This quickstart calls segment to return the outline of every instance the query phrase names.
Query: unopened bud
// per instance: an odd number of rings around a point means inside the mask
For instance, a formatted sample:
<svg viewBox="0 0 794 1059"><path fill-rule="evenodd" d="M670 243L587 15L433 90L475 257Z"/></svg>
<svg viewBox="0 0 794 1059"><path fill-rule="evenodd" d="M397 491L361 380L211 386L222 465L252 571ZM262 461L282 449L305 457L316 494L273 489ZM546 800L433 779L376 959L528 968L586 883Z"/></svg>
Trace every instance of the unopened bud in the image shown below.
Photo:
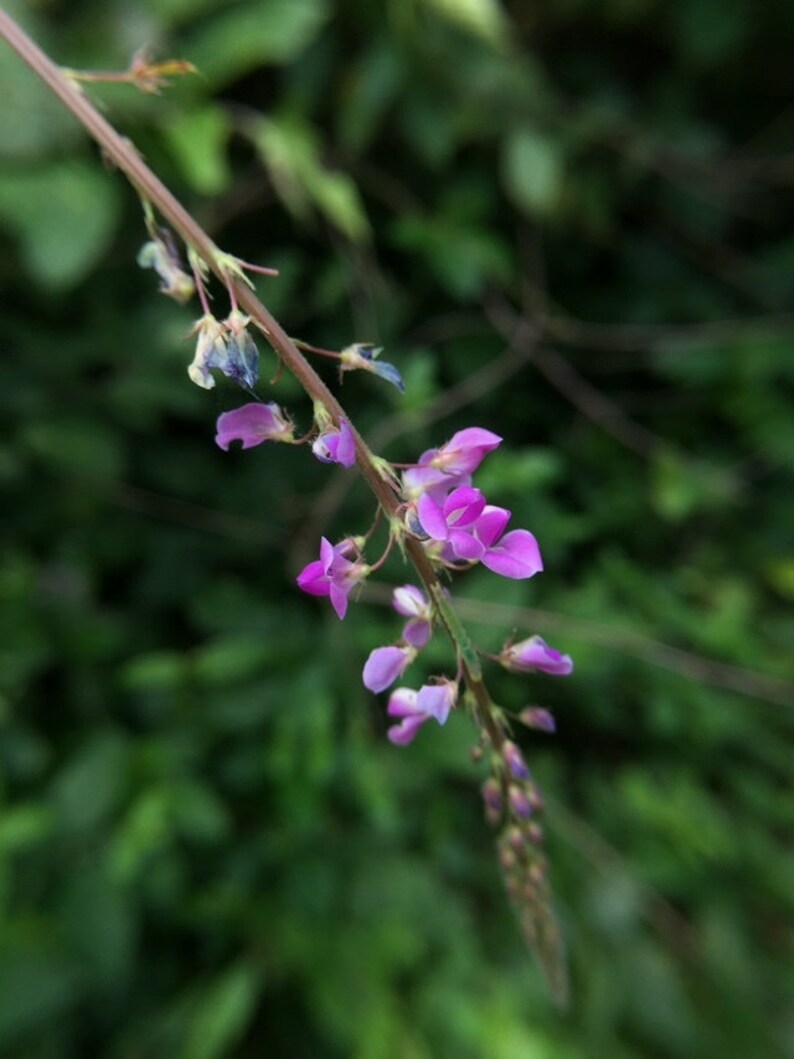
<svg viewBox="0 0 794 1059"><path fill-rule="evenodd" d="M526 726L533 729L553 733L556 731L556 724L553 716L548 709L540 707L527 707L518 714L518 719Z"/></svg>
<svg viewBox="0 0 794 1059"><path fill-rule="evenodd" d="M511 785L508 792L508 799L512 810L522 819L528 819L532 812L532 807L526 793L522 787L515 785Z"/></svg>
<svg viewBox="0 0 794 1059"><path fill-rule="evenodd" d="M530 778L530 771L517 745L513 742L509 740L505 740L502 747L502 754L505 762L513 777L518 780L525 780Z"/></svg>
<svg viewBox="0 0 794 1059"><path fill-rule="evenodd" d="M482 785L481 792L485 805L486 817L489 823L493 824L498 822L502 814L503 804L501 787L497 780L490 778Z"/></svg>
<svg viewBox="0 0 794 1059"><path fill-rule="evenodd" d="M521 852L525 846L524 836L519 828L515 826L510 826L505 833L505 839L512 849L517 852Z"/></svg>
<svg viewBox="0 0 794 1059"><path fill-rule="evenodd" d="M541 826L535 822L530 822L526 828L526 832L527 836L533 843L538 844L542 843L543 839L543 832Z"/></svg>

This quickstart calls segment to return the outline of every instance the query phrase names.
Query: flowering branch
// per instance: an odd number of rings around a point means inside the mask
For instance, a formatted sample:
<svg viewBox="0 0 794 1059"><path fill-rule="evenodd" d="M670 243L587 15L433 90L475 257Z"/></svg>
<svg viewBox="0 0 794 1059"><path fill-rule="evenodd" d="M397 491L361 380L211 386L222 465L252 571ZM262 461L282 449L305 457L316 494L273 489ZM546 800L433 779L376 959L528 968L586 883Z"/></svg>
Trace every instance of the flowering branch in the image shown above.
<svg viewBox="0 0 794 1059"><path fill-rule="evenodd" d="M372 692L387 690L428 642L434 625L442 625L454 648L457 662L456 678L438 677L418 691L398 687L390 697L386 712L399 721L387 733L395 745L407 745L429 718L443 724L459 700L459 686L482 737L474 754L479 760L490 747L491 775L482 788L487 819L499 829L499 858L506 885L528 941L536 951L558 999L565 999L566 982L561 940L551 907L541 828L533 818L543 804L503 711L492 701L484 681L480 657L453 607L442 578L480 563L502 576L523 580L543 569L536 539L523 528L505 532L511 512L491 505L471 481L472 472L503 439L476 426L460 431L443 446L429 450L399 475L396 467L372 453L337 400L297 347L338 358L341 370L365 369L402 388L397 368L375 359L380 351L358 342L338 354L292 340L257 297L245 273L251 266L220 250L141 158L130 141L120 136L84 95L73 74L56 66L4 11L0 10L0 34L74 115L136 189L142 201L149 238L139 257L139 263L158 272L162 292L183 303L197 293L204 313L196 325L197 352L188 372L192 381L207 390L215 385L212 370L219 370L252 393L258 377L258 351L247 329L253 321L312 400L317 434L311 449L321 461L359 467L389 527L389 540L382 559L370 566L362 555L368 536L321 542L319 559L307 565L298 577L298 586L310 594L328 597L339 618L345 617L350 591L382 564L395 542L415 567L426 592L410 584L395 592L394 608L408 619L398 644L374 649L364 668L363 681ZM216 441L223 450L236 440L246 449L268 440L297 444L292 422L275 403L258 401L219 416ZM567 675L572 661L535 637L520 644L507 644L492 660L512 671ZM209 311L204 282L212 272L228 291L231 309L227 318L219 322ZM533 729L553 730L553 721L545 711L526 710L515 719ZM172 232L186 245L190 272L182 270ZM160 227L156 215L171 227Z"/></svg>

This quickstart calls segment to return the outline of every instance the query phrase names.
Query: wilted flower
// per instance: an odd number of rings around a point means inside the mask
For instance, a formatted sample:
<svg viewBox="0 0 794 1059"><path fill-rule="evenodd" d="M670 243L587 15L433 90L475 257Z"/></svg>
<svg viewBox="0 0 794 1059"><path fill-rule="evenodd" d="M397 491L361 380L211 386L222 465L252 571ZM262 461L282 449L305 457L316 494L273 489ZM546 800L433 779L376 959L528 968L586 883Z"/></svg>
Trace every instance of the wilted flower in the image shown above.
<svg viewBox="0 0 794 1059"><path fill-rule="evenodd" d="M321 540L320 559L308 564L296 578L299 587L306 593L319 596L329 596L333 607L340 619L344 618L348 604L348 595L354 586L369 575L370 567L360 561L351 561L347 556L358 552L353 542L347 538L333 546L324 536Z"/></svg>
<svg viewBox="0 0 794 1059"><path fill-rule="evenodd" d="M182 269L178 254L171 242L159 237L155 237L142 247L137 256L137 262L140 267L153 269L160 279L160 292L184 305L195 293L195 284L193 278Z"/></svg>
<svg viewBox="0 0 794 1059"><path fill-rule="evenodd" d="M571 657L549 647L540 636L534 636L515 644L506 645L498 657L502 665L507 669L514 672L526 672L539 671L551 675L562 676L571 674L574 667Z"/></svg>
<svg viewBox="0 0 794 1059"><path fill-rule="evenodd" d="M227 356L225 328L213 315L207 313L197 321L191 333L198 334L194 359L187 369L190 378L196 385L209 390L215 386L215 381L211 374L211 369L216 368L220 369L225 362Z"/></svg>
<svg viewBox="0 0 794 1059"><path fill-rule="evenodd" d="M241 441L243 450L254 447L268 440L280 441L289 443L294 440L292 423L275 402L268 403L252 402L219 416L216 427L216 442L224 451L228 451L230 443L234 441Z"/></svg>
<svg viewBox="0 0 794 1059"><path fill-rule="evenodd" d="M394 385L403 394L405 387L401 375L395 366L387 362L383 362L376 359L382 350L366 343L354 343L340 352L340 364L342 372L360 369L368 371L377 375Z"/></svg>
<svg viewBox="0 0 794 1059"><path fill-rule="evenodd" d="M235 308L224 322L228 333L227 340L227 353L225 361L219 365L221 371L235 382L250 389L255 385L258 379L258 366L259 354L256 346L247 329L250 319Z"/></svg>

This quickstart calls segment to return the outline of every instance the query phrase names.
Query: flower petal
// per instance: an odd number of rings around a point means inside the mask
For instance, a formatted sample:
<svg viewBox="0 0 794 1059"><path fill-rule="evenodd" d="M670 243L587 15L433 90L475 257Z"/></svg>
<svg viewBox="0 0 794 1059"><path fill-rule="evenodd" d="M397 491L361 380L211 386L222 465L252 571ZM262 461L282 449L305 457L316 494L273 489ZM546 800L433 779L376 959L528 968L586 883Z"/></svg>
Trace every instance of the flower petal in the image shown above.
<svg viewBox="0 0 794 1059"><path fill-rule="evenodd" d="M363 669L363 683L369 690L377 693L384 690L400 677L415 655L415 651L411 648L391 646L386 646L372 650Z"/></svg>
<svg viewBox="0 0 794 1059"><path fill-rule="evenodd" d="M526 530L520 529L511 532L502 537L498 544L486 551L481 560L486 567L503 576L513 579L523 579L528 578L543 570L543 564L538 544L534 536Z"/></svg>

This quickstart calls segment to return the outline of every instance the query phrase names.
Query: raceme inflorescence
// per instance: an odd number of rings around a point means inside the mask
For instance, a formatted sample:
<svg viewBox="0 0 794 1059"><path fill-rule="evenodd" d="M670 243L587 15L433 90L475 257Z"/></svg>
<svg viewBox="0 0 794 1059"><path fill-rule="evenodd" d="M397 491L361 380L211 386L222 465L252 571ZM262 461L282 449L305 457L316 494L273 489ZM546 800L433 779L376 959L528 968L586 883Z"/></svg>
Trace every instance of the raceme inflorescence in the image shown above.
<svg viewBox="0 0 794 1059"><path fill-rule="evenodd" d="M297 573L297 586L308 595L327 597L338 619L344 619L359 587L381 568L395 547L415 569L420 584L407 583L393 589L392 604L404 622L396 642L375 648L363 664L362 681L372 693L385 692L404 677L439 628L453 645L449 672L432 676L417 688L401 685L391 691L386 706L388 738L395 748L407 748L430 720L444 726L453 711L466 710L477 731L472 757L490 766L481 790L486 819L496 829L499 860L505 884L525 937L536 952L558 1000L566 999L566 973L562 942L554 914L539 816L543 801L514 734L518 726L553 733L555 720L546 708L531 705L512 715L492 701L483 676L484 659L516 674L570 675L572 659L534 636L516 643L510 638L496 655L475 648L455 609L449 587L454 579L479 565L511 581L532 578L544 568L536 537L525 528L509 528L511 511L491 503L472 479L482 461L503 442L499 435L476 425L457 431L445 442L420 454L414 463L396 465L372 453L337 400L303 354L333 357L341 372L365 371L405 391L397 366L379 359L380 348L357 341L337 352L290 338L255 295L249 273L272 275L274 270L250 264L220 250L149 168L127 138L121 137L87 98L77 81L90 82L92 77L59 69L1 9L0 33L76 117L135 188L143 206L148 238L138 257L139 264L157 273L161 292L183 305L197 295L202 311L192 330L197 345L187 372L191 381L206 391L215 387L218 373L242 388L252 400L217 417L215 442L225 452L238 443L245 451L270 441L294 445L310 444L312 455L323 463L358 469L378 501L373 527L362 535L319 541L318 557ZM263 335L312 400L312 426L304 436L296 436L293 419L275 402L259 395L259 356L253 329ZM206 287L211 273L225 286L229 300L229 311L221 320L212 312ZM141 74L185 72L190 64L139 65L124 73L122 79L137 84ZM387 525L387 540L381 555L370 563L365 554L382 517Z"/></svg>

